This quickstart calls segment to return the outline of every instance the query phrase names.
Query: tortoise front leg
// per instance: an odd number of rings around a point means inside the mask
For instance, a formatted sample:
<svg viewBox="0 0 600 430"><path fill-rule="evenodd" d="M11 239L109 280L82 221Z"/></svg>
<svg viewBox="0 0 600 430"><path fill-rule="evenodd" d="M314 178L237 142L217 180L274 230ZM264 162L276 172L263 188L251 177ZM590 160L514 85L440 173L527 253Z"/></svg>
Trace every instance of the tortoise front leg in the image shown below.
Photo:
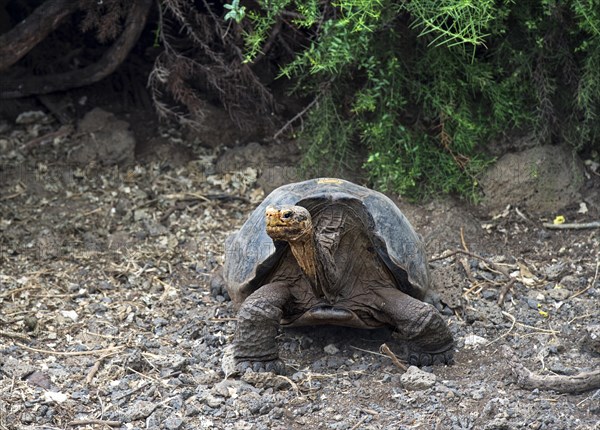
<svg viewBox="0 0 600 430"><path fill-rule="evenodd" d="M284 307L292 298L289 285L284 282L275 282L263 286L249 296L243 303L238 312L238 323L233 344L233 353L237 370L243 372L248 368L258 371L273 371L277 373L283 373L284 366L279 357L276 339Z"/></svg>
<svg viewBox="0 0 600 430"><path fill-rule="evenodd" d="M379 302L375 304L387 318L386 322L395 328L400 337L410 342L409 362L416 365L449 364L453 362L453 353L452 349L454 344L452 335L441 315L432 305L420 301L398 290L389 288L375 290Z"/></svg>

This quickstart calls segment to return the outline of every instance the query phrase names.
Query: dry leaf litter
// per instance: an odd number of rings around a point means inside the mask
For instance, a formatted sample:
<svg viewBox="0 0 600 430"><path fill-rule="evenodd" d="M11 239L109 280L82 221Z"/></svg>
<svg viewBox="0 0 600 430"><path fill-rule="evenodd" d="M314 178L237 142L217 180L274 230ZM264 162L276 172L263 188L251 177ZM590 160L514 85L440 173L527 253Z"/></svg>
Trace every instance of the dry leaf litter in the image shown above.
<svg viewBox="0 0 600 430"><path fill-rule="evenodd" d="M0 123L0 429L122 428L127 429L444 429L599 429L600 391L564 394L555 391L523 389L498 351L507 345L525 367L539 374L566 375L598 369L600 336L598 263L599 237L596 231L549 233L528 222L511 209L472 228L480 230L478 245L469 234L462 245L474 247L485 259L458 254L435 261L434 275L447 305L443 312L458 342L455 366L403 370L378 349L385 343L402 359L402 346L389 330L367 331L326 327L282 331L279 340L288 375L254 374L225 376L221 361L235 330L235 313L229 301L209 294L210 275L222 264L224 240L265 196L257 181L261 170L253 166L216 174L217 152L193 146L194 159L176 168L164 160L121 167L61 162L77 146L73 134L43 139L58 128L45 114L24 115L18 124ZM430 208L412 209L418 230L442 221L430 218ZM440 239L431 256L443 257L462 244ZM164 137L181 142L176 130L165 130ZM510 280L502 305L498 305L498 295ZM445 223L455 235L459 227Z"/></svg>

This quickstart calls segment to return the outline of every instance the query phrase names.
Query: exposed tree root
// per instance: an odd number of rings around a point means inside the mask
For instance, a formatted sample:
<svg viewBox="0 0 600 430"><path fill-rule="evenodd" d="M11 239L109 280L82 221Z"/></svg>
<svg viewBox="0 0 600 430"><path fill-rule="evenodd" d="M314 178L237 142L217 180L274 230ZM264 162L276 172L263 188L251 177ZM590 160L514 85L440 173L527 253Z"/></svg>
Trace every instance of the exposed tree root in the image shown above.
<svg viewBox="0 0 600 430"><path fill-rule="evenodd" d="M39 76L22 77L17 80L4 80L0 90L0 98L16 98L34 95L45 94L85 86L99 81L113 72L125 59L137 41L145 25L149 11L153 3L153 0L136 0L131 7L124 25L124 30L116 41L103 55L97 62L83 68L61 73Z"/></svg>
<svg viewBox="0 0 600 430"><path fill-rule="evenodd" d="M595 370L588 372L583 372L573 375L538 375L532 372L516 359L512 350L508 347L503 347L503 354L508 360L511 371L517 379L517 385L526 389L531 389L552 390L563 393L576 393L583 392L600 388L600 370Z"/></svg>
<svg viewBox="0 0 600 430"><path fill-rule="evenodd" d="M51 1L45 1L26 18L8 32L0 35L0 71L4 71L17 62L60 25L65 18L79 8L81 2L70 0L53 0Z"/></svg>
<svg viewBox="0 0 600 430"><path fill-rule="evenodd" d="M544 227L550 229L577 229L577 230L581 229L585 229L600 228L600 221L592 221L594 222L578 223L566 223L562 224L544 223L543 224Z"/></svg>

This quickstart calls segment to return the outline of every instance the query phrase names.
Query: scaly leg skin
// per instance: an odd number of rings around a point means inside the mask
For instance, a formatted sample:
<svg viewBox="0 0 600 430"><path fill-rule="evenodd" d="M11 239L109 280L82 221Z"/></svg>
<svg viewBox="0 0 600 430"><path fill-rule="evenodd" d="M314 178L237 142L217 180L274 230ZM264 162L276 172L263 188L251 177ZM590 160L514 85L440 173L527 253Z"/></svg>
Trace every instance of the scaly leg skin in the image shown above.
<svg viewBox="0 0 600 430"><path fill-rule="evenodd" d="M215 298L219 296L219 295L224 296L226 300L230 300L228 293L226 289L226 284L224 279L222 275L222 268L221 268L211 276L210 283L210 292L212 297Z"/></svg>
<svg viewBox="0 0 600 430"><path fill-rule="evenodd" d="M285 368L279 357L276 338L284 307L292 298L288 284L283 282L275 282L263 286L248 297L241 306L238 312L238 323L233 344L233 354L236 364L236 370L242 373L249 369L259 372L272 371L279 374L284 372Z"/></svg>
<svg viewBox="0 0 600 430"><path fill-rule="evenodd" d="M410 342L409 363L414 365L453 364L453 347L454 343L452 335L439 312L432 305L417 300L398 290L390 288L376 290L376 297L380 300L375 304L384 314L387 319L387 323L393 326L401 338Z"/></svg>

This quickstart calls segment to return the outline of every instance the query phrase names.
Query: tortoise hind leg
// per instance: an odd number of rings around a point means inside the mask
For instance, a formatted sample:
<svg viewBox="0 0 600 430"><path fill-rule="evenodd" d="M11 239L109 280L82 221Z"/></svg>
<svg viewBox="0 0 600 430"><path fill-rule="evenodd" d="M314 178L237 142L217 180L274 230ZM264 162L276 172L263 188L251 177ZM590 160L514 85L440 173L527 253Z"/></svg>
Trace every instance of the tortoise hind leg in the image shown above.
<svg viewBox="0 0 600 430"><path fill-rule="evenodd" d="M376 289L377 306L383 314L386 322L394 327L401 338L410 342L409 363L417 365L446 364L453 364L453 338L450 331L439 312L432 305L420 301L398 290L389 288Z"/></svg>
<svg viewBox="0 0 600 430"><path fill-rule="evenodd" d="M283 282L275 282L263 286L249 296L242 304L238 312L238 323L233 344L233 355L237 370L243 372L249 368L255 371L272 371L276 373L283 373L284 366L279 357L276 339L284 307L292 298L289 285Z"/></svg>

